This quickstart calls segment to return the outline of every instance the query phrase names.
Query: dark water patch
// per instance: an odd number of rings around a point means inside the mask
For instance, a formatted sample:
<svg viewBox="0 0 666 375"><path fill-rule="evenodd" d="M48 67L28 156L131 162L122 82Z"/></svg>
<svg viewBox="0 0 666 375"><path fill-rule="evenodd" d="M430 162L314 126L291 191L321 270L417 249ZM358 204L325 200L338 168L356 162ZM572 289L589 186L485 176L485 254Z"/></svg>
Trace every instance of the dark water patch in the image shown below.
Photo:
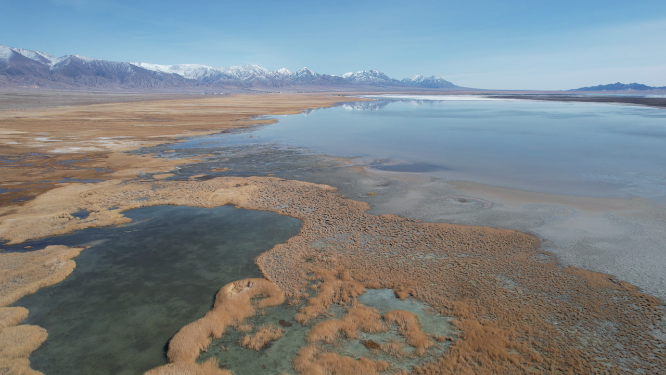
<svg viewBox="0 0 666 375"><path fill-rule="evenodd" d="M180 328L202 316L211 309L215 293L224 285L239 278L262 277L253 260L261 253L297 234L300 228L300 220L281 216L271 212L244 210L228 206L210 209L179 206L157 206L128 211L126 215L134 220L130 225L101 229L88 229L72 235L56 237L53 244L70 244L93 243L92 247L83 251L76 260L77 266L72 275L62 282L25 297L15 304L29 309L30 313L26 323L42 326L48 330L49 338L30 358L32 367L47 374L138 374L166 362L165 352L167 342ZM33 245L33 250L49 243L52 238L19 245Z"/></svg>
<svg viewBox="0 0 666 375"><path fill-rule="evenodd" d="M64 178L58 182L63 183L67 183L71 182L76 183L97 183L105 180L101 179L80 179L68 178Z"/></svg>
<svg viewBox="0 0 666 375"><path fill-rule="evenodd" d="M84 210L80 210L72 214L71 215L76 218L83 220L87 218L89 216L90 212Z"/></svg>
<svg viewBox="0 0 666 375"><path fill-rule="evenodd" d="M381 164L371 165L372 168L381 170L385 171L400 172L425 173L429 172L444 171L449 169L441 166L423 163L410 163L408 164Z"/></svg>
<svg viewBox="0 0 666 375"><path fill-rule="evenodd" d="M240 177L277 174L292 171L333 168L349 164L349 158L331 157L311 152L313 151L268 144L257 144L255 145L234 145L204 149L183 149L179 151L184 155L195 156L203 154L208 155L202 162L183 165L173 172L177 176L173 178L179 178L202 175L207 175L201 179L229 176Z"/></svg>

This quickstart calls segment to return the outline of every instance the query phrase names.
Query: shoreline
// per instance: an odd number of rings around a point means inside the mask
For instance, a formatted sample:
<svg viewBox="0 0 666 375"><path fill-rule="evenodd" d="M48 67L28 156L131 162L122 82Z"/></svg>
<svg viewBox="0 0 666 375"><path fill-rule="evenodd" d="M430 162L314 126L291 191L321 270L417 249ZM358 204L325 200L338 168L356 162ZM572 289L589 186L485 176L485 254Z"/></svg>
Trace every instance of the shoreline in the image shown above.
<svg viewBox="0 0 666 375"><path fill-rule="evenodd" d="M627 105L636 105L661 108L666 108L666 97L660 98L622 96L622 93L615 96L604 96L603 94L595 95L595 93L586 93L586 96L571 94L520 94L496 95L490 94L491 97L510 99L546 101L569 102L594 103L622 104Z"/></svg>
<svg viewBox="0 0 666 375"><path fill-rule="evenodd" d="M167 135L167 131L160 127L156 127L162 132L160 141L156 141L141 131L135 133L141 133L134 141L138 143L132 144L122 139L112 147L107 147L105 151L81 154L66 154L66 157L85 155L86 159L96 154L93 162L85 160L81 157L81 166L92 165L96 167L105 163L114 163L119 166L115 171L102 174L106 181L89 184L66 183L62 184L55 183L48 186L47 193L40 191L36 194L37 198L18 205L7 206L4 201L0 214L2 214L0 227L5 235L9 233L14 233L22 227L29 228L38 228L38 232L44 235L52 235L82 228L88 225L111 225L125 222L121 211L128 209L134 205L153 205L157 202L168 202L168 204L199 205L207 206L211 204L218 204L232 198L230 202L240 207L244 207L252 209L264 209L309 221L318 220L306 211L295 212L266 203L266 200L274 202L278 200L287 199L298 202L302 207L320 210L324 207L328 207L322 212L322 217L327 217L341 227L348 227L350 222L358 222L358 220L369 221L372 225L361 228L348 228L346 232L361 230L363 237L373 232L367 228L375 228L372 226L390 224L387 233L394 232L403 233L406 228L413 226L420 228L430 228L436 231L435 227L446 226L453 228L475 228L456 224L421 224L415 223L411 220L392 215L384 216L377 216L369 214L383 208L373 205L372 210L369 205L357 200L352 201L344 198L338 193L333 192L334 188L326 185L315 185L304 182L290 181L274 178L249 177L245 178L231 177L210 180L200 179L156 181L161 177L155 177L152 182L147 180L141 181L127 182L142 176L140 172L154 171L153 177L163 175L186 162L192 163L201 160L200 158L172 159L152 155L148 156L124 154L123 150L136 149L152 145L162 144L179 141L177 137L209 134L216 133L223 129L218 127L222 124L231 127L237 125L231 122L239 120L227 118L223 121L213 124L209 124L205 126L218 126L217 130L201 129L202 123L210 120L210 115L199 123L195 125L188 124L185 128L190 133L183 133ZM296 256L310 256L308 248L304 246L304 239L298 239L299 235L288 241L287 245L279 245L260 256L258 262L261 266L262 273L270 280L272 280L284 290L296 294L300 293L297 286L305 281L302 275L294 274L298 270L315 266L310 264L306 264L301 260L294 258ZM651 301L648 306L658 306L662 302L652 300L639 292L628 284L608 276L577 269L568 270L556 261L551 261L551 266L555 267L565 279L578 285L574 290L579 291L595 301L595 297L599 290L607 291L612 291L611 295L619 291L627 298L638 298L631 303L639 303L644 300ZM338 253L334 252L322 258L317 258L316 265L327 269L335 269L334 264L341 265L354 270L353 276L369 284L370 280L364 280L370 275L377 275L380 279L382 274L377 274L376 269L386 268L387 272L396 272L395 265L401 263L397 259L394 264L378 262L371 266L359 266L349 259L354 259L354 255L346 249L350 246L359 251L363 250L351 243L338 242L330 245L335 246L342 246ZM389 279L379 282L382 287L403 288L411 289L415 296L440 308L442 312L452 313L456 310L451 306L462 306L454 300L445 302L434 297L427 289L419 288L419 283L413 280L402 284L396 280ZM463 302L465 306L474 306L473 310L495 308L481 305L476 301L470 300L469 296L480 292L476 288L456 284L459 291L453 291L454 296L458 293L458 302ZM481 277L477 276L471 279L476 283L481 283L490 290L501 291L501 295L509 299L518 297L517 302L526 297L520 293L520 297L513 292L506 292L501 288L508 289L494 281L485 280ZM543 262L531 258L537 254L547 254L536 248L529 250L527 245L525 252L533 255L526 258L522 255L510 261L515 262L525 262L527 268L536 267L544 267ZM133 203L123 201L127 196L144 194L147 188L155 190L155 188L164 190L164 196L155 201L153 196L143 202L134 199ZM357 99L346 97L335 97L335 102L331 99L312 98L312 96L320 97L323 95L295 95L312 105L326 103L332 105L338 102ZM92 210L95 215L91 215L88 222L82 222L72 219L71 214L80 210L82 206ZM452 264L456 274L469 276L470 268L466 261L462 262L457 260ZM247 112L236 114L241 119L251 121L242 121L242 125L237 127L246 127L265 120L251 120ZM51 196L58 196L64 192L78 190L77 194L61 196L55 203L37 205L47 199ZM330 207L331 201L343 207L353 207L351 217L347 217L337 209ZM4 133L2 140L12 137L11 139L17 139L25 137L19 130L9 128L10 134ZM222 99L228 100L230 98L206 99L202 107L201 102L197 103L199 109L206 107L213 107ZM292 108L297 105L289 102L290 107L282 103L283 107L271 107L272 111L294 112L298 114L298 110L284 108ZM288 258L293 264L287 268L282 264L275 264L269 257L278 257L281 261ZM499 231L503 233L510 233L503 229L481 228L477 230L491 231L484 235L492 236L493 231ZM207 195L199 196L198 200L191 196L193 191L198 191L202 189L208 192ZM164 106L155 107L153 102L143 102L135 106L146 106L166 110ZM52 145L46 141L42 140L38 142L52 150L64 145ZM491 316L497 316L506 318L506 312L495 311ZM293 194L296 190L309 196L305 198L299 198ZM122 190L120 181L124 181L130 186L130 190ZM461 183L455 187L473 189L472 185ZM13 229L8 231L6 218L11 218ZM380 197L368 195L364 198L371 202L376 198L381 198L381 191ZM465 314L458 311L456 316L460 319L468 319ZM35 232L31 234L13 237L18 240L32 236ZM60 176L69 174L76 174L78 170L74 168L73 172L60 172ZM100 138L99 132L88 138L88 141ZM261 201L255 194L262 189L268 192L260 195ZM104 105L110 107L111 112L121 104ZM29 120L23 120L14 116L13 121L20 123ZM531 240L526 237L516 234L528 244ZM420 237L407 234L411 242ZM53 111L71 112L72 108L67 109L58 109ZM407 274L400 276L406 280L414 277ZM584 199L579 204L590 204L589 200ZM396 213L400 211L394 206L390 213ZM114 119L111 123L124 123L119 119ZM526 283L531 285L531 281L521 279L521 283ZM551 358L552 364L559 363L559 360ZM537 309L531 314L544 314ZM217 190L212 191L210 186L219 186ZM51 229L62 225L61 231ZM362 167L346 166L349 170ZM0 119L6 120L2 117L8 112L0 113ZM465 242L465 236L455 241ZM381 245L378 250L387 245L380 240ZM187 189L177 188L181 185L190 187ZM295 246L296 251L287 251L291 247ZM248 98L241 98L247 106ZM95 109L94 106L87 106L86 110ZM33 182L37 183L42 180L36 177ZM0 122L0 128L4 128L5 122ZM325 239L319 231L318 238ZM40 117L43 117L44 110L40 110ZM391 205L384 205L384 210L388 209ZM533 269L530 274L539 275ZM265 115L268 113L258 113L253 115ZM418 267L425 267L426 265L419 263ZM43 135L36 135L32 138L43 137ZM94 194L102 193L97 199ZM108 113L110 108L102 108ZM264 103L263 110L269 106ZM421 280L427 284L429 279ZM235 107L243 104L236 102ZM370 264L378 259L369 260ZM138 121L130 119L136 125ZM250 99L257 99L254 94ZM17 150L13 155L20 155ZM557 285L553 284L553 288L558 289ZM509 324L505 329L512 329ZM575 303L586 303L581 300ZM553 257L545 255L549 260ZM301 103L298 108L304 108ZM567 279L573 274L573 279ZM473 314L469 317L479 317ZM484 186L476 187L481 190ZM118 188L116 193L111 192ZM121 196L116 194L122 191ZM493 253L492 258L498 255ZM611 280L611 283L602 280ZM549 326L548 331L554 328ZM617 316L618 322L622 320ZM449 250L439 249L445 252ZM0 257L4 256L0 251ZM509 323L510 319L503 323ZM40 131L34 130L35 134ZM54 177L53 174L46 176ZM89 196L92 191L93 197ZM490 305L495 306L493 301ZM281 112L277 114L288 114ZM116 129L113 131L124 131ZM450 290L444 294L451 293ZM83 177L81 174L76 177ZM456 229L455 232L463 229ZM537 288L535 285L530 288ZM624 338L631 341L631 338ZM597 344L603 346L601 342ZM420 262L417 258L416 263ZM322 255L317 253L318 257ZM296 281L287 281L291 279ZM180 128L177 130L185 130ZM134 163L138 163L138 167ZM464 229L461 233L465 233ZM591 295L585 293L592 293Z"/></svg>
<svg viewBox="0 0 666 375"><path fill-rule="evenodd" d="M358 98L329 95L292 94L274 95L234 95L212 98L179 99L122 103L91 104L83 106L0 112L0 156L5 162L0 173L0 205L5 206L28 200L55 187L60 183L142 177L142 175L170 172L181 165L198 161L201 158L183 159L172 159L165 155L134 155L124 152L162 144L180 142L182 138L210 134L267 122L254 116L269 115L296 114L308 109L332 106L339 102L367 100Z"/></svg>

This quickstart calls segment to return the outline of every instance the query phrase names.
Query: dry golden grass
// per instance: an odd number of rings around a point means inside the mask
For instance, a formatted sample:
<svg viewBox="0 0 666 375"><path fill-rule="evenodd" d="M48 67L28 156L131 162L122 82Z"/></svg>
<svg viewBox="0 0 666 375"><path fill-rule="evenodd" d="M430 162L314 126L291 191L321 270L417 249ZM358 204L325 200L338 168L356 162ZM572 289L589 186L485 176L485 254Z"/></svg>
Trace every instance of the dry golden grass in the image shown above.
<svg viewBox="0 0 666 375"><path fill-rule="evenodd" d="M44 375L43 373L31 369L29 362L27 358L7 359L0 358L0 374L5 375Z"/></svg>
<svg viewBox="0 0 666 375"><path fill-rule="evenodd" d="M315 278L321 282L313 288L318 293L313 297L308 300L306 306L300 309L298 314L295 315L295 320L302 324L306 324L311 320L321 315L326 315L330 306L335 303L346 303L365 292L364 286L360 283L353 281L349 276L348 271L342 270L338 272L333 272L322 269L315 270Z"/></svg>
<svg viewBox="0 0 666 375"><path fill-rule="evenodd" d="M248 317L254 316L257 309L278 305L284 301L284 294L275 284L263 279L246 279L227 284L217 293L213 309L203 317L181 329L169 342L167 356L170 362L185 362L194 363L201 352L208 347L212 339L219 339L224 333L227 327L238 324ZM252 300L257 297L264 297L260 299Z"/></svg>
<svg viewBox="0 0 666 375"><path fill-rule="evenodd" d="M415 353L418 356L422 356L428 348L432 346L433 342L426 333L422 331L419 323L418 316L410 312L402 310L393 310L384 314L383 318L385 321L397 324L399 328L399 332L406 340L407 344L416 348Z"/></svg>
<svg viewBox="0 0 666 375"><path fill-rule="evenodd" d="M0 374L15 375L44 375L40 372L30 369L30 364L28 358L31 352L38 348L46 339L48 335L45 329L32 325L19 325L6 327L0 330Z"/></svg>
<svg viewBox="0 0 666 375"><path fill-rule="evenodd" d="M23 253L0 253L0 306L6 306L16 301L25 295L33 293L43 287L52 285L61 281L72 272L75 264L71 259L79 254L82 248L70 248L63 246L50 246L42 250ZM28 310L22 307L0 307L0 374L42 374L29 368L28 356L43 343L48 336L46 330L40 327L31 325L17 325L28 316Z"/></svg>
<svg viewBox="0 0 666 375"><path fill-rule="evenodd" d="M382 372L387 371L390 367L389 363L382 361L375 361L365 358L361 358L357 360L350 357L342 356L335 353L326 352L320 353L316 347L311 345L305 347L300 350L293 362L293 366L298 373L302 375L348 375L352 374L373 375L378 375Z"/></svg>
<svg viewBox="0 0 666 375"><path fill-rule="evenodd" d="M278 327L274 324L269 324L258 328L257 332L252 335L246 335L240 340L239 345L254 350L258 351L260 350L272 342L282 337L284 332L281 328Z"/></svg>
<svg viewBox="0 0 666 375"><path fill-rule="evenodd" d="M237 331L240 332L249 332L253 330L254 328L255 327L251 324L243 323L244 324L239 324L236 328Z"/></svg>
<svg viewBox="0 0 666 375"><path fill-rule="evenodd" d="M49 246L44 249L23 253L0 253L0 307L9 305L24 296L33 293L43 287L52 285L61 281L73 271L76 263L70 259L76 257L83 248L71 248L63 246Z"/></svg>
<svg viewBox="0 0 666 375"><path fill-rule="evenodd" d="M25 319L28 315L28 310L23 307L0 307L0 331L6 327L12 326L16 325Z"/></svg>
<svg viewBox="0 0 666 375"><path fill-rule="evenodd" d="M348 309L347 313L340 319L330 319L318 323L308 331L306 338L309 343L314 343L318 341L322 341L326 343L330 343L338 339L340 334L344 334L348 339L359 339L361 331L367 333L385 332L388 328L382 321L378 310L373 308L362 305L357 305Z"/></svg>
<svg viewBox="0 0 666 375"><path fill-rule="evenodd" d="M212 358L201 364L183 362L171 363L145 372L144 375L235 375L230 370L219 368L217 360Z"/></svg>
<svg viewBox="0 0 666 375"><path fill-rule="evenodd" d="M475 320L457 320L453 323L461 330L462 334L449 353L436 362L424 365L416 370L416 374L486 374L507 373L512 368L517 369L521 372L527 372L528 366L525 365L525 360L520 353L530 352L529 362L533 365L542 363L543 359L537 352L530 351L526 343L517 341L515 332L497 327L494 323ZM567 371L566 373L579 373L577 372Z"/></svg>
<svg viewBox="0 0 666 375"><path fill-rule="evenodd" d="M380 344L380 349L387 354L395 357L399 358L409 357L409 353L404 350L404 345L396 340L392 339L381 345Z"/></svg>
<svg viewBox="0 0 666 375"><path fill-rule="evenodd" d="M0 358L6 359L27 358L29 354L42 344L46 339L48 335L45 329L37 326L29 325L19 325L15 326L7 327L0 331Z"/></svg>

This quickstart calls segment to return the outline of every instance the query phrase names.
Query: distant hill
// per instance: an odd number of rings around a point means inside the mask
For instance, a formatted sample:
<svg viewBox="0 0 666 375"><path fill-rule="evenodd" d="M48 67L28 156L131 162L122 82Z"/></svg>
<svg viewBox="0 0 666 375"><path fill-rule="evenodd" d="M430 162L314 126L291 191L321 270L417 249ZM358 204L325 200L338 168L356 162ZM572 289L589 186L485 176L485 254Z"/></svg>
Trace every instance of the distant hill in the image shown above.
<svg viewBox="0 0 666 375"><path fill-rule="evenodd" d="M212 88L223 90L246 89L276 90L328 90L351 89L355 90L436 89L461 89L450 82L435 76L426 77L418 75L400 80L392 78L377 70L370 70L346 73L341 75L321 74L305 68L292 72L284 68L274 71L255 65L223 67L213 67L197 64L160 65L142 62L115 62L74 55L57 57L47 53L0 45L0 87L23 86L54 88L131 89L176 91L185 90L198 90L207 91Z"/></svg>
<svg viewBox="0 0 666 375"><path fill-rule="evenodd" d="M618 82L617 83L602 85L588 87L584 87L576 89L568 90L571 91L639 91L662 90L666 90L666 86L662 87L656 87L648 86L643 84L635 83L625 84Z"/></svg>

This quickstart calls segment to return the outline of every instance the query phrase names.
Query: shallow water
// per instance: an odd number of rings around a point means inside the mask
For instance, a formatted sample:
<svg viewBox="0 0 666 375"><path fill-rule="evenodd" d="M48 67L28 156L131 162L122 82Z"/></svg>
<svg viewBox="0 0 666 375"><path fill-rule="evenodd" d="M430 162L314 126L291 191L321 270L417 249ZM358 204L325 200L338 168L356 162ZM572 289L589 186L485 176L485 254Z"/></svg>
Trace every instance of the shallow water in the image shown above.
<svg viewBox="0 0 666 375"><path fill-rule="evenodd" d="M31 367L47 374L138 374L165 363L165 351L168 340L183 326L199 318L211 309L215 293L224 285L234 280L262 276L253 260L261 253L297 234L302 221L270 212L237 209L229 205L211 209L180 206L156 206L124 212L135 221L123 227L84 230L75 234L21 244L20 249L29 244L36 250L50 243L74 245L98 241L75 259L77 266L72 274L62 282L25 297L15 304L29 309L29 316L25 323L38 325L47 329L49 336L45 343L30 356ZM19 247L5 247L11 252Z"/></svg>
<svg viewBox="0 0 666 375"><path fill-rule="evenodd" d="M621 197L636 195L653 198L666 197L666 176L663 171L666 161L666 109L598 103L569 103L517 100L451 100L418 100L384 99L374 102L347 103L337 107L309 111L304 115L277 116L279 123L240 132L188 139L171 147L185 152L201 148L201 153L230 146L268 144L277 144L305 148L333 156L356 156L380 159L376 167L387 170L419 172L445 179L469 181L516 189L578 196Z"/></svg>
<svg viewBox="0 0 666 375"><path fill-rule="evenodd" d="M304 326L294 321L294 316L300 306L290 307L286 304L261 310L257 316L247 319L244 323L253 325L253 334L257 327L267 324L274 324L284 331L283 337L271 343L259 351L243 348L238 343L247 333L238 332L235 328L229 328L221 339L213 341L206 352L200 356L199 362L203 362L212 357L218 358L220 364L238 374L270 374L295 373L292 362L300 349L308 345L306 341L307 332L317 323L327 319L342 317L345 313L344 308L335 305L329 309L330 316L314 319L309 325ZM420 365L440 357L449 346L450 342L436 343L423 356L414 358L406 357L398 358L389 356L382 352L373 352L362 345L361 340L372 340L382 345L393 340L404 344L407 354L414 349L406 344L404 338L398 334L397 328L393 327L390 331L370 334L362 332L358 340L341 339L331 344L319 344L322 351L333 352L354 358L366 357L371 359L388 361L393 364L396 368L411 371L414 365ZM428 334L452 337L456 334L451 325L452 318L431 313L429 305L412 298L399 300L391 289L370 289L358 297L358 301L367 306L377 308L381 314L394 310L405 310L417 314L423 331ZM281 319L287 325L279 325Z"/></svg>

